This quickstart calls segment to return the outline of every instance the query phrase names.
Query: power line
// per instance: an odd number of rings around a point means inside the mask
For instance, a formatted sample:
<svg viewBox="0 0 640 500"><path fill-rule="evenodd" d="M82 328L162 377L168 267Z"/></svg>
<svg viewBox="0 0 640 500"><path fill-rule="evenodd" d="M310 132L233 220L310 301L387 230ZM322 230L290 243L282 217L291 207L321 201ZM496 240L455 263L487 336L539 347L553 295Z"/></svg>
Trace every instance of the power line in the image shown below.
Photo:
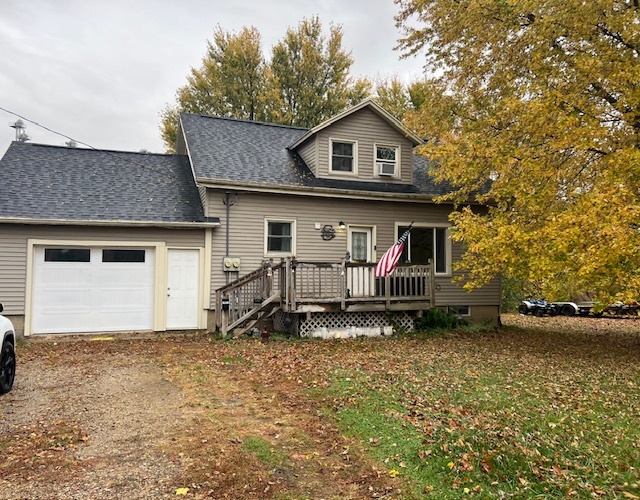
<svg viewBox="0 0 640 500"><path fill-rule="evenodd" d="M80 144L94 150L98 150L98 149L86 143L77 140L73 138L62 133L58 132L25 117L19 114L4 108L0 106L0 110L4 111L17 117L39 127L50 132L63 137L78 144Z"/></svg>
<svg viewBox="0 0 640 500"><path fill-rule="evenodd" d="M12 111L0 106L0 110L15 116L36 126L55 134L65 138L77 144L80 144L92 150L101 152L110 155L114 157L118 157L117 155L110 151L98 149L91 145L81 141L79 141L67 135L54 130L30 119ZM146 165L127 158L127 162L137 165L140 167L147 169L156 170ZM124 152L123 153L131 154L134 152Z"/></svg>

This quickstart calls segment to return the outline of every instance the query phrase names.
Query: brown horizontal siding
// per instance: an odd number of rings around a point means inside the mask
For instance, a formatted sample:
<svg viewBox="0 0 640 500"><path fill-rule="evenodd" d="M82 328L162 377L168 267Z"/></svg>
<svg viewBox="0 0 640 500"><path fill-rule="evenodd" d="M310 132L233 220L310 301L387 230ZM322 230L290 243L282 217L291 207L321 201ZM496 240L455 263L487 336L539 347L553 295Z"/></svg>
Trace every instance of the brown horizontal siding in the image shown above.
<svg viewBox="0 0 640 500"><path fill-rule="evenodd" d="M375 226L377 235L376 260L396 241L395 223L447 223L451 206L428 204L415 204L403 202L384 202L268 194L243 193L238 195L234 205L230 209L230 235L229 256L241 258L241 269L239 273L229 273L229 279L234 279L257 269L265 257L264 252L264 218L281 218L296 221L297 230L296 253L297 260L341 262L347 250L347 230L338 230L338 222L342 220L350 225ZM470 294L453 284L447 276L437 279L441 289L438 293L438 303L446 305L499 304L499 280ZM210 192L209 202L211 210L221 214L221 228L213 233L212 291L226 283L225 274L222 270L222 258L225 254L225 212L220 213L222 192ZM321 231L315 229L315 223L332 225L336 232L334 240L326 241L321 238ZM459 257L462 247L456 243L453 250L453 257Z"/></svg>
<svg viewBox="0 0 640 500"><path fill-rule="evenodd" d="M501 280L497 277L480 289L469 292L463 289L463 283L456 283L450 278L436 278L436 282L440 288L436 293L436 305L458 305L462 306L467 305L496 305L500 303L501 299ZM463 251L462 243L454 242L452 246L452 261L455 262L461 259ZM463 273L459 271L453 271L453 277L460 277Z"/></svg>
<svg viewBox="0 0 640 500"><path fill-rule="evenodd" d="M316 147L317 145L317 141L315 137L313 137L301 146L296 149L298 153L305 163L314 174L317 175L317 151Z"/></svg>
<svg viewBox="0 0 640 500"><path fill-rule="evenodd" d="M204 230L178 230L147 228L91 228L83 227L0 224L0 300L5 306L6 312L13 315L24 314L26 286L27 254L28 239L44 240L101 241L119 241L164 242L169 246L182 247L195 247L200 248L204 246Z"/></svg>
<svg viewBox="0 0 640 500"><path fill-rule="evenodd" d="M207 195L206 188L199 186L198 189L199 194L201 201L203 207L205 207L205 214L204 212L205 217L209 217L209 215L206 211L206 197Z"/></svg>
<svg viewBox="0 0 640 500"><path fill-rule="evenodd" d="M7 226L0 225L0 301L4 306L5 310L5 314L24 314L24 303L26 279L26 255L27 251L26 240L23 235L5 230Z"/></svg>
<svg viewBox="0 0 640 500"><path fill-rule="evenodd" d="M501 290L500 279L495 278L482 288L469 292L465 291L460 284L455 283L449 278L445 278L437 277L436 284L435 305L456 305L460 306L491 305L496 305L500 303ZM454 272L454 276L460 274Z"/></svg>
<svg viewBox="0 0 640 500"><path fill-rule="evenodd" d="M368 181L391 182L406 184L412 184L413 165L413 146L411 141L391 127L388 123L369 109L365 108L350 115L320 131L317 136L317 173L318 177L336 176L329 173L330 138L358 140L358 179ZM374 172L374 144L400 145L401 151L401 178L387 177L379 177Z"/></svg>

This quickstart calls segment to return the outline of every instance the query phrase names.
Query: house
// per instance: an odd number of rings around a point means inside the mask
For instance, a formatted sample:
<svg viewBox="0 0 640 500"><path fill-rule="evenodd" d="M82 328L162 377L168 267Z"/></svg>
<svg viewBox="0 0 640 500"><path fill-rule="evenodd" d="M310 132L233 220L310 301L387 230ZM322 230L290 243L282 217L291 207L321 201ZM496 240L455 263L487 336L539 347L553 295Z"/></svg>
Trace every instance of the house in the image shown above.
<svg viewBox="0 0 640 500"><path fill-rule="evenodd" d="M367 100L310 129L189 114L181 114L176 156L70 148L13 142L0 162L3 196L0 200L0 295L6 312L26 335L41 333L211 329L230 327L231 317L222 320L231 309L242 322L269 314L278 328L288 328L303 334L359 326L389 327L386 311L396 310L406 326L427 307L443 307L470 318L498 321L501 285L498 278L470 294L453 281L452 262L460 257L463 246L450 240L448 231L451 206L434 203L434 197L447 192L448 186L435 184L428 174L426 160L412 153L421 140L372 100ZM412 222L413 226L396 274L384 281L374 276L373 265ZM241 295L253 303L241 309Z"/></svg>

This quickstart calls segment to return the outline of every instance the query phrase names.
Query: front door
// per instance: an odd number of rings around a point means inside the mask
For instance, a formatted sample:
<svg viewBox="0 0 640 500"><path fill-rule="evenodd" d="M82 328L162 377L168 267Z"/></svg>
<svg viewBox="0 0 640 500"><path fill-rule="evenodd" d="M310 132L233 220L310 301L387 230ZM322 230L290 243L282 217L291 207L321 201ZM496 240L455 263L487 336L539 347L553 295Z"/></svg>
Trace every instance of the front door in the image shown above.
<svg viewBox="0 0 640 500"><path fill-rule="evenodd" d="M168 249L168 276L167 299L167 329L194 329L198 327L199 281L199 251L186 249Z"/></svg>
<svg viewBox="0 0 640 500"><path fill-rule="evenodd" d="M364 264L372 262L373 234L373 228L362 226L350 226L348 230L348 250L351 256L351 263L356 264ZM365 297L373 295L374 285L374 267L362 267L357 265L348 269L347 276L347 287L352 297Z"/></svg>

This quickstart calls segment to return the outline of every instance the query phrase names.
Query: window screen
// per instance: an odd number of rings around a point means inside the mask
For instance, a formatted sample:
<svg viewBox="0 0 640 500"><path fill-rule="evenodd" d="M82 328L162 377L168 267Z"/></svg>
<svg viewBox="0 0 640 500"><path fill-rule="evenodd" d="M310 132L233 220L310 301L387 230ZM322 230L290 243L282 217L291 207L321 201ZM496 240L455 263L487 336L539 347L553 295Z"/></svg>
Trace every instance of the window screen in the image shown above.
<svg viewBox="0 0 640 500"><path fill-rule="evenodd" d="M354 151L353 153L354 144L351 143L332 141L332 158L331 169L332 171L347 172L353 172L353 167Z"/></svg>
<svg viewBox="0 0 640 500"><path fill-rule="evenodd" d="M282 253L290 253L292 250L292 222L275 222L269 221L267 229L267 252Z"/></svg>

